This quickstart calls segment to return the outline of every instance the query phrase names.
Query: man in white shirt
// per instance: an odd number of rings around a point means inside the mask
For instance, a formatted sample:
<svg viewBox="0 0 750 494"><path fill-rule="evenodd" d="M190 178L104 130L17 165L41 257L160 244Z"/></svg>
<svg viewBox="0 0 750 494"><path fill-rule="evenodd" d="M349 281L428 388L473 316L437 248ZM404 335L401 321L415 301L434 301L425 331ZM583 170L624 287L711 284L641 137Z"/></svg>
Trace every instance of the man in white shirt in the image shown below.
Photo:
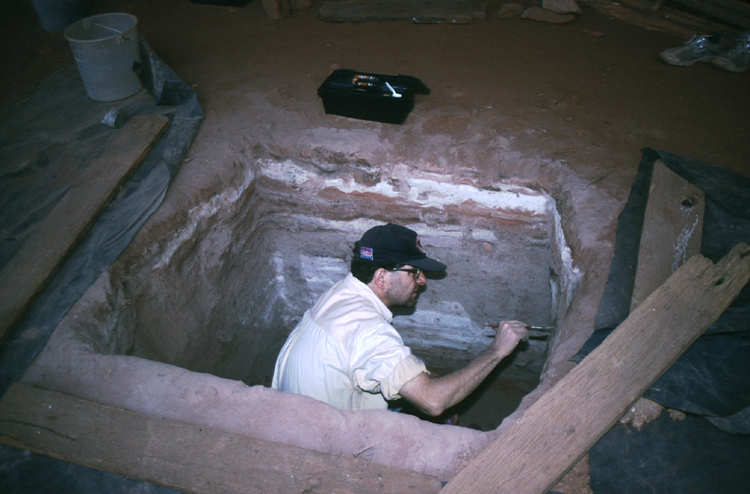
<svg viewBox="0 0 750 494"><path fill-rule="evenodd" d="M497 334L488 348L462 369L441 377L432 377L421 360L413 355L391 323L391 307L414 305L426 282L425 272L440 272L446 269L445 265L427 256L415 231L391 223L369 229L355 245L350 273L326 292L306 314L289 336L277 359L271 387L281 391L313 397L341 409L387 409L389 401L404 398L428 415L437 416L467 397L502 359L509 355L520 341L527 338L526 324L518 321L504 321L500 323Z"/></svg>

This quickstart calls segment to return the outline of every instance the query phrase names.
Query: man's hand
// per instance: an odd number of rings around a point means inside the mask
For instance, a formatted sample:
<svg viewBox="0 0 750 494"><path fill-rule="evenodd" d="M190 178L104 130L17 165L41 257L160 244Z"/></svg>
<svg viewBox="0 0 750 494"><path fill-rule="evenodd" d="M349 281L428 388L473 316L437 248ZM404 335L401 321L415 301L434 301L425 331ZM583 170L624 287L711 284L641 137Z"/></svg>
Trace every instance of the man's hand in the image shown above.
<svg viewBox="0 0 750 494"><path fill-rule="evenodd" d="M520 341L528 339L527 325L521 321L502 321L498 326L497 332L490 346L502 359L511 354Z"/></svg>
<svg viewBox="0 0 750 494"><path fill-rule="evenodd" d="M431 377L423 373L404 384L399 393L404 398L408 400L424 412L434 416L440 415L447 409L455 405L468 396L480 384L502 359L511 354L521 340L528 338L527 325L518 321L504 321L499 324L497 334L488 348L475 358L465 367L445 376L437 377Z"/></svg>

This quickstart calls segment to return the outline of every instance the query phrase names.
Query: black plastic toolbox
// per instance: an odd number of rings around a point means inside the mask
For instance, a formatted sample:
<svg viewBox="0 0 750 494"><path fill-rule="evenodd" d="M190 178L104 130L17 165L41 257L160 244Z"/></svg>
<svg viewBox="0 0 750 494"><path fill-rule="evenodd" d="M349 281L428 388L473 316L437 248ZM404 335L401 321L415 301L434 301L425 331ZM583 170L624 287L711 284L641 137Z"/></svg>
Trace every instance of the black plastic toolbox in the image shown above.
<svg viewBox="0 0 750 494"><path fill-rule="evenodd" d="M346 68L333 71L318 89L317 94L322 98L326 114L333 114L351 118L395 124L403 124L409 114L414 107L414 94L429 94L430 90L418 78L401 75L396 76L358 72Z"/></svg>

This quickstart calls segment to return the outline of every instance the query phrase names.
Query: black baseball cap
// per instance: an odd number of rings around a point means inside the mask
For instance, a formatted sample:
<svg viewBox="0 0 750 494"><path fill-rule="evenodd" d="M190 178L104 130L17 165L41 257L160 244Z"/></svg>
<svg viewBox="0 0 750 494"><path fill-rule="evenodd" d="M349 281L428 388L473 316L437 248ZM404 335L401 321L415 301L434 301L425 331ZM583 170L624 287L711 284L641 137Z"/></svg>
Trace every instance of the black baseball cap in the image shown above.
<svg viewBox="0 0 750 494"><path fill-rule="evenodd" d="M379 265L397 264L408 265L427 271L446 271L446 265L428 257L420 242L419 236L414 230L398 225L389 223L374 227L364 233L358 244L358 251L354 253L359 260Z"/></svg>

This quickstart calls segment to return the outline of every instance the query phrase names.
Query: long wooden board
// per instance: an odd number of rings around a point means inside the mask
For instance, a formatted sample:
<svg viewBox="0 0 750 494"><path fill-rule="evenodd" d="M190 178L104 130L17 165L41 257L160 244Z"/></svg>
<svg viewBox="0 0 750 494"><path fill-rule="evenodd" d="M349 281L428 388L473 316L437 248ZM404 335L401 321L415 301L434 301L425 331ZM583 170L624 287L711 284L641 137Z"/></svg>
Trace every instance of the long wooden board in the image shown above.
<svg viewBox="0 0 750 494"><path fill-rule="evenodd" d="M695 0L675 0L676 3L681 4L693 10L704 14L734 26L738 26L743 29L750 29L750 17L748 13L750 9L747 5L740 2Z"/></svg>
<svg viewBox="0 0 750 494"><path fill-rule="evenodd" d="M207 494L256 494L288 493L425 494L438 492L443 484L434 477L349 457L332 455L232 434L207 427L154 417L16 383L8 391L0 402L0 443L29 450L75 463L107 471L186 493Z"/></svg>
<svg viewBox="0 0 750 494"><path fill-rule="evenodd" d="M716 264L700 255L694 256L676 272L648 298L601 344L564 378L530 407L516 423L505 431L464 469L442 490L440 494L520 494L541 494L550 489L622 415L627 408L723 313L750 279L750 245L738 244L726 257Z"/></svg>
<svg viewBox="0 0 750 494"><path fill-rule="evenodd" d="M631 311L644 300L693 255L700 253L705 203L705 195L700 189L672 171L660 159L654 163L649 194L641 236L636 275L631 304Z"/></svg>
<svg viewBox="0 0 750 494"><path fill-rule="evenodd" d="M118 188L135 170L170 123L167 117L155 113L134 117L116 133L103 154L82 175L45 219L41 221L21 248L0 273L0 345L6 339L10 330L21 318L37 294L44 288L63 261L81 240L100 212L113 198Z"/></svg>
<svg viewBox="0 0 750 494"><path fill-rule="evenodd" d="M338 22L398 21L405 21L419 23L445 23L458 24L471 23L473 18L473 0L328 0L323 2L318 12L318 18L325 21Z"/></svg>

